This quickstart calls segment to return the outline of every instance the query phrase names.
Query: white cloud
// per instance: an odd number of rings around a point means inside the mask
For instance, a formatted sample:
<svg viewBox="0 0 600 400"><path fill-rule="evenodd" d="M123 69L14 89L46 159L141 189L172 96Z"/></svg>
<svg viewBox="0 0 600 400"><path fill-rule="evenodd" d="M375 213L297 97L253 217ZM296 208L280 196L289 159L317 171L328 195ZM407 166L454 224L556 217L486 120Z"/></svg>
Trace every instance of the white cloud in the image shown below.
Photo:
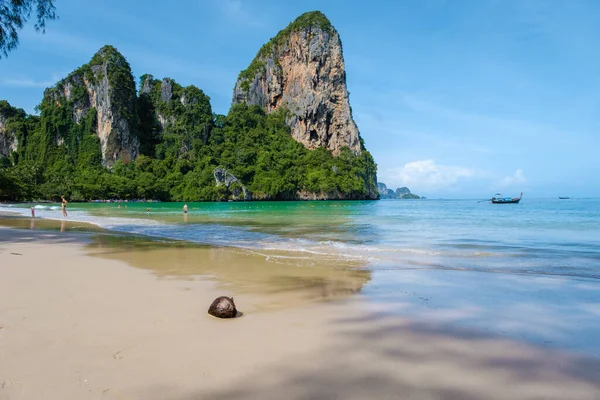
<svg viewBox="0 0 600 400"><path fill-rule="evenodd" d="M260 27L264 25L256 18L254 13L250 12L244 5L244 2L241 0L225 0L220 4L223 4L224 9L228 17L229 18L239 24L243 24L252 27Z"/></svg>
<svg viewBox="0 0 600 400"><path fill-rule="evenodd" d="M24 30L21 36L21 40L43 45L44 51L56 54L64 54L64 52L77 53L88 55L90 57L105 44L93 38L86 37L80 34L74 34L53 29L47 31L46 34L41 35L29 30Z"/></svg>
<svg viewBox="0 0 600 400"><path fill-rule="evenodd" d="M522 170L521 169L517 169L513 175L511 176L504 177L500 183L504 186L508 186L514 184L519 184L526 183L527 179L524 175Z"/></svg>
<svg viewBox="0 0 600 400"><path fill-rule="evenodd" d="M483 172L463 167L457 166L440 165L436 164L434 160L428 159L406 163L403 167L393 169L389 175L390 181L395 181L414 189L424 191L433 191L453 185L462 179L472 178L483 174Z"/></svg>
<svg viewBox="0 0 600 400"><path fill-rule="evenodd" d="M3 79L0 83L0 85L5 86L9 86L27 88L45 88L53 86L57 80L41 81L37 81L30 79Z"/></svg>
<svg viewBox="0 0 600 400"><path fill-rule="evenodd" d="M225 5L228 11L229 12L233 14L240 13L242 10L243 5L241 0L225 0Z"/></svg>

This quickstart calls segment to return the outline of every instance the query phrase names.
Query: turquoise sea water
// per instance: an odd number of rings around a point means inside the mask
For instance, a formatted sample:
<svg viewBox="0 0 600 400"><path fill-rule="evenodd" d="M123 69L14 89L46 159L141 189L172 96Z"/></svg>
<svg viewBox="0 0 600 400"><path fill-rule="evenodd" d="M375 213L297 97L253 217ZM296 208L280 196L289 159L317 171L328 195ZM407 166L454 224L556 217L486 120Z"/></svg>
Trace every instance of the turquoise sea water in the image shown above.
<svg viewBox="0 0 600 400"><path fill-rule="evenodd" d="M461 328L482 328L494 334L520 338L542 345L553 345L600 355L600 199L524 199L520 204L494 205L473 200L387 200L368 202L265 202L243 203L188 203L189 215L182 214L183 203L123 203L120 209L115 203L93 204L69 204L69 220L89 222L111 230L220 246L233 246L264 253L285 251L286 257L296 259L299 267L311 262L338 264L341 259L349 262L341 267L369 269L372 273L371 281L362 288L361 295L377 309L456 325ZM38 217L60 219L60 205L35 205ZM29 216L29 205L0 206L0 211L17 211Z"/></svg>

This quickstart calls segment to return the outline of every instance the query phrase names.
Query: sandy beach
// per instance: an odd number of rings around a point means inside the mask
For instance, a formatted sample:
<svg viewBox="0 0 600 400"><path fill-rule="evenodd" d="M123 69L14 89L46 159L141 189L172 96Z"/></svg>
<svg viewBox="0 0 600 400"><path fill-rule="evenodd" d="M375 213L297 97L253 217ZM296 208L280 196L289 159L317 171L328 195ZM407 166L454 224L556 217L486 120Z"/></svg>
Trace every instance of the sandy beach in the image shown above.
<svg viewBox="0 0 600 400"><path fill-rule="evenodd" d="M600 395L600 362L562 351L538 348L511 340L387 315L353 294L368 277L365 272L298 271L267 268L259 257L230 250L206 247L149 248L118 244L122 239L97 239L93 234L0 228L0 399L150 399L173 400L212 399L547 399L598 399ZM205 313L212 300L219 295L233 295L243 316L233 320L218 320ZM180 263L176 269L187 273L168 272L173 263Z"/></svg>

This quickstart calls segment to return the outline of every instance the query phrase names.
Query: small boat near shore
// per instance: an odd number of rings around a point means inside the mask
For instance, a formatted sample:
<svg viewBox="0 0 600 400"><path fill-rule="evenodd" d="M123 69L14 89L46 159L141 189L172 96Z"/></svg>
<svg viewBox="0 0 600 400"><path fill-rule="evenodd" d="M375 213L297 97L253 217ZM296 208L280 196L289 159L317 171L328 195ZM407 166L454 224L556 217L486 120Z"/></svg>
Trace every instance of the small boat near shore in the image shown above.
<svg viewBox="0 0 600 400"><path fill-rule="evenodd" d="M519 203L522 198L522 191L520 195L518 198L504 197L500 194L498 193L494 195L491 200L490 200L492 204L514 204Z"/></svg>
<svg viewBox="0 0 600 400"><path fill-rule="evenodd" d="M570 197L560 197L559 195L559 199L563 200L568 199L570 199Z"/></svg>

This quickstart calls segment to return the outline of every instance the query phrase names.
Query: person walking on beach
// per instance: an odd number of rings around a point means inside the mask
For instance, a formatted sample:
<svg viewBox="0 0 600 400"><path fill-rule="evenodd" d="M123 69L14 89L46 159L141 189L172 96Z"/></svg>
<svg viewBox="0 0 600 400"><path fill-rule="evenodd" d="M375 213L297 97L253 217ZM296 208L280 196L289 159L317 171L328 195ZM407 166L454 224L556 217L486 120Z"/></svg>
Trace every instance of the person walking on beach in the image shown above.
<svg viewBox="0 0 600 400"><path fill-rule="evenodd" d="M186 214L188 213L188 208L187 204L184 204L183 209L183 213Z"/></svg>
<svg viewBox="0 0 600 400"><path fill-rule="evenodd" d="M67 202L64 197L65 196L61 196L62 202L61 206L63 217L68 217L68 214L66 208Z"/></svg>
<svg viewBox="0 0 600 400"><path fill-rule="evenodd" d="M34 218L35 218L35 208L33 207L31 207L31 217Z"/></svg>

